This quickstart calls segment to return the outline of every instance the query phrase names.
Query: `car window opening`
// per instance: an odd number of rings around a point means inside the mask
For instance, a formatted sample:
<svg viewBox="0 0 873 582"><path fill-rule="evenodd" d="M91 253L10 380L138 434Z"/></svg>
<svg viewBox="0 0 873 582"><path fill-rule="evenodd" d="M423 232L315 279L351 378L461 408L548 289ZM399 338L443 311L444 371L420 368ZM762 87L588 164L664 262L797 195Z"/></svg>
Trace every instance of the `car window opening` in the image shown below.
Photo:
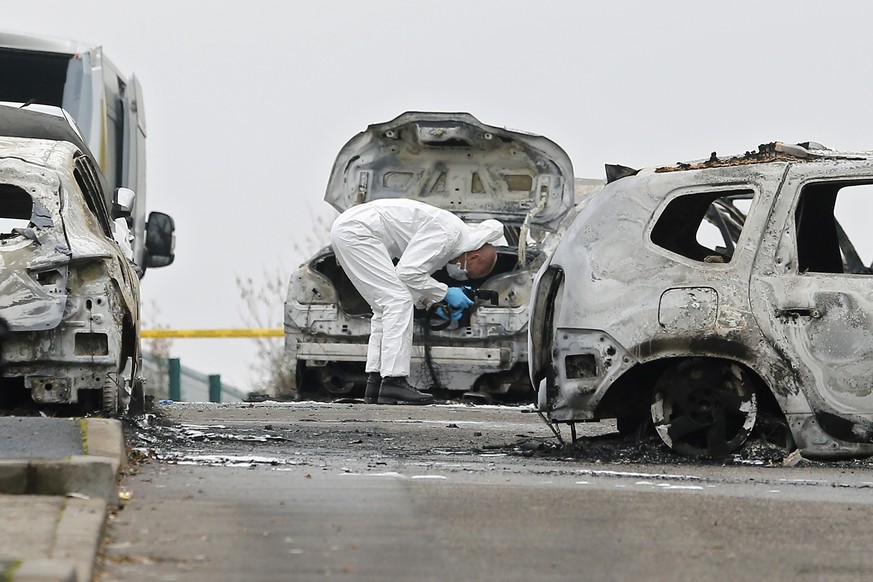
<svg viewBox="0 0 873 582"><path fill-rule="evenodd" d="M21 187L10 184L0 184L0 236L4 237L17 236L12 230L18 228L24 229L29 226L34 210L34 203L29 194Z"/></svg>
<svg viewBox="0 0 873 582"><path fill-rule="evenodd" d="M803 188L795 214L795 224L797 232L797 245L798 267L800 272L843 274L872 274L871 265L873 258L873 240L868 233L869 225L865 219L869 205L873 198L873 184L820 183L808 185Z"/></svg>
<svg viewBox="0 0 873 582"><path fill-rule="evenodd" d="M651 239L654 244L692 260L709 263L726 263L731 261L744 224L749 201L753 196L752 190L706 192L680 196L671 201L661 214L651 233Z"/></svg>

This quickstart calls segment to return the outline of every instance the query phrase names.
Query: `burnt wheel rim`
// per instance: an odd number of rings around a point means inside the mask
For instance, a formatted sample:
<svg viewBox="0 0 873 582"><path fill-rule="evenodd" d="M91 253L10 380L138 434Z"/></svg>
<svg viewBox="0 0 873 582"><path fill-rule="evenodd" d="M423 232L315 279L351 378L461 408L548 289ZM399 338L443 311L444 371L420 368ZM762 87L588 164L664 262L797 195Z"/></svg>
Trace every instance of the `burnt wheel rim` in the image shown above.
<svg viewBox="0 0 873 582"><path fill-rule="evenodd" d="M756 399L751 380L746 372L736 364L699 359L693 359L680 362L667 368L655 386L650 414L660 439L677 453L696 458L716 458L726 456L741 446L747 439L754 425L757 411Z"/></svg>

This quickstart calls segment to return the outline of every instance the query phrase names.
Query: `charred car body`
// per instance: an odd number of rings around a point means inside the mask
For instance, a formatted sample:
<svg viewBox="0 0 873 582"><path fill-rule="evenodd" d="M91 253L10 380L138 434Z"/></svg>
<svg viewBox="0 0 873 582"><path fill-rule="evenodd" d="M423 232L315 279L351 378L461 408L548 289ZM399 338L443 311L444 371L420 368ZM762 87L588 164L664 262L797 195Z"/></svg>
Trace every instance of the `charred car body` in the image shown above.
<svg viewBox="0 0 873 582"><path fill-rule="evenodd" d="M402 197L419 200L450 211L471 222L495 217L503 222L508 246L498 247L498 262L490 278L466 282L478 293L476 303L462 320L442 329L423 312L417 312L410 382L444 397L466 393L485 399L521 394L529 400L531 392L526 370L526 342L531 276L556 240L548 234L557 230L574 203L573 171L569 158L554 142L539 136L484 125L469 114L408 112L389 122L369 127L344 145L335 162L324 199L340 211L370 200ZM304 263L291 279L285 307L286 348L299 394L324 396L362 393L367 376L364 372L371 310L338 265L329 246ZM442 269L432 276L449 285L461 286Z"/></svg>
<svg viewBox="0 0 873 582"><path fill-rule="evenodd" d="M132 279L141 277L146 269L170 265L174 258L174 223L170 216L156 211L146 215L145 114L141 88L135 76L124 75L97 46L61 39L0 32L0 102L0 135L5 136L0 157L8 167L15 166L19 151L28 153L22 175L9 170L0 200L0 218L6 224L0 242L0 278L3 282L0 316L7 318L11 333L2 350L9 364L0 397L7 396L21 383L38 403L81 403L90 409L103 407L108 413L121 412L132 389L135 405L140 391L138 333L139 282ZM45 175L50 183L28 189L26 181ZM58 209L49 220L39 220L42 207Z"/></svg>
<svg viewBox="0 0 873 582"><path fill-rule="evenodd" d="M60 108L46 108L46 112L0 106L0 180L0 317L7 322L9 332L2 345L5 368L0 386L4 397L23 387L37 403L54 404L82 403L86 409L102 409L113 414L123 411L132 395L135 401L141 396L139 329L139 277L132 260L125 216L131 211L132 191L118 190L111 213L107 199L105 179L71 119ZM172 237L157 220L147 236L168 246Z"/></svg>
<svg viewBox="0 0 873 582"><path fill-rule="evenodd" d="M776 142L739 156L637 171L621 167L608 168L611 180L580 212L549 260L541 268L533 291L530 333L530 369L540 411L559 424L617 417L620 430L628 430L649 417L663 440L677 452L698 457L721 457L740 446L756 423L785 422L788 437L806 457L829 458L873 455L873 384L869 363L873 354L873 300L869 226L863 222L873 198L873 154L836 152L814 143L791 145Z"/></svg>

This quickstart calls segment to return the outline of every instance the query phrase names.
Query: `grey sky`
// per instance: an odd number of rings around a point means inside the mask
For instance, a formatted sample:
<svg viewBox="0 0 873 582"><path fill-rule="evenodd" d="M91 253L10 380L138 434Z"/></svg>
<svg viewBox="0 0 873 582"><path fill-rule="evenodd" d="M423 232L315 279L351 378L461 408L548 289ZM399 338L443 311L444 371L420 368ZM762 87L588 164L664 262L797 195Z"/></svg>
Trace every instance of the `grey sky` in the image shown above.
<svg viewBox="0 0 873 582"><path fill-rule="evenodd" d="M602 176L604 162L643 166L745 151L765 142L815 140L840 149L873 149L870 108L872 36L868 31L873 9L865 2L626 2L414 1L211 2L187 0L138 2L60 0L4 3L2 29L99 43L120 70L137 74L143 87L148 127L148 193L150 209L169 212L177 222L177 261L172 267L150 271L144 281L144 304L160 306L159 322L177 328L236 327L245 325L235 277L262 278L264 272L291 272L312 249L307 240L315 216L334 216L321 200L334 156L349 138L373 122L384 122L407 110L468 111L485 123L527 130L550 137L568 152L578 176ZM173 350L185 363L246 389L254 351L250 340L176 340ZM275 326L281 323L281 307L276 304Z"/></svg>

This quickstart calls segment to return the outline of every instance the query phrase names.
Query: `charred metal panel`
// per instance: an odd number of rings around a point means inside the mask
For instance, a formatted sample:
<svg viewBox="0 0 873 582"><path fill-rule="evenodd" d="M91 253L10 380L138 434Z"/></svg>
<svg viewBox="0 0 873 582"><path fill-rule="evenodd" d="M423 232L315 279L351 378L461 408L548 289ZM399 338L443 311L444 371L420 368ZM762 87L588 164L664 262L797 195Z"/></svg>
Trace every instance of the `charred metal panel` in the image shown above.
<svg viewBox="0 0 873 582"><path fill-rule="evenodd" d="M6 265L10 268L4 269L4 275L0 281L0 315L9 321L11 331L31 331L51 329L58 325L63 315L66 297L64 292L65 288L56 284L46 289L30 276L29 277L26 269L16 269L19 263L9 256L10 260ZM54 280L62 285L66 282L66 277L60 277ZM54 271L66 274L66 269Z"/></svg>
<svg viewBox="0 0 873 582"><path fill-rule="evenodd" d="M668 331L688 331L692 330L703 331L713 328L715 324L718 311L718 295L714 289L706 287L683 288L669 289L662 294L658 314L658 321L663 328Z"/></svg>
<svg viewBox="0 0 873 582"><path fill-rule="evenodd" d="M790 414L786 415L797 445L805 457L813 459L833 459L859 457L867 457L873 455L873 444L868 443L850 442L836 438L824 430L813 413L805 414Z"/></svg>
<svg viewBox="0 0 873 582"><path fill-rule="evenodd" d="M793 425L796 440L808 448L810 455L825 457L863 455L873 437L873 391L868 364L873 353L873 303L869 292L873 278L863 269L855 271L841 261L839 256L850 257L852 250L845 247L846 241L833 235L833 220L828 220L838 189L845 185L873 182L873 164L868 156L842 156L820 163L808 163L792 166L785 179L784 194L773 207L771 223L762 239L758 269L751 279L751 292L760 297L757 321L793 373L795 390L804 396L807 405L786 407L786 413L804 420ZM815 213L807 212L817 206L808 202L825 202ZM836 264L828 257L837 256Z"/></svg>
<svg viewBox="0 0 873 582"><path fill-rule="evenodd" d="M30 390L33 400L40 403L67 403L77 401L73 394L72 383L70 377L58 376L38 376L32 375L27 377L26 387Z"/></svg>
<svg viewBox="0 0 873 582"><path fill-rule="evenodd" d="M540 396L549 401L549 408L554 414L555 420L569 420L573 418L584 420L594 418L596 406L610 385L625 372L639 362L609 335L601 331L567 328L558 328L555 332L553 354L556 377L555 381L561 390ZM582 362L590 362L585 371L594 373L580 374L578 365ZM541 384L540 391L547 387Z"/></svg>
<svg viewBox="0 0 873 582"><path fill-rule="evenodd" d="M98 219L99 208L91 205L74 177L75 161L82 154L72 143L0 137L0 182L26 191L32 199L33 212L27 227L0 236L0 316L8 320L12 332L3 346L3 356L7 364L5 376L22 377L34 400L45 403L78 402L79 390L103 390L108 386L114 390L126 361L139 355L136 343L139 314L139 279L110 232L108 214Z"/></svg>
<svg viewBox="0 0 873 582"><path fill-rule="evenodd" d="M56 172L16 157L0 159L0 184L5 185L0 196L23 192L30 196L30 208L28 224L25 228L15 228L10 232L0 234L0 315L8 321L11 331L26 331L50 329L58 325L63 315L67 284L67 266L70 254L61 217L59 196L60 180ZM17 154L24 156L32 153L32 148L28 147L27 139L4 144ZM0 148L4 145L0 138ZM0 198L0 208L4 204Z"/></svg>
<svg viewBox="0 0 873 582"><path fill-rule="evenodd" d="M807 454L821 458L869 455L873 449L873 381L868 370L873 354L873 271L858 259L846 237L830 214L836 192L845 185L873 185L873 154L836 152L815 144L790 145L774 143L742 156L722 158L714 154L702 162L645 170L610 183L586 203L541 272L559 268L566 276L557 296L550 298L553 282L541 277L532 293L531 350L552 362L537 362L530 372L539 385L538 405L552 420L569 422L599 418L599 403L613 386L627 387L622 381L632 369L654 371L653 379L637 372L632 380L645 383L630 395L667 394L671 405L660 405L659 421L671 446L677 438L694 450L692 420L702 426L715 422L707 410L728 401L747 422L754 422L751 396L768 390L788 420L798 446ZM672 200L699 193L714 197L737 190L752 193L743 209L723 207L705 216L727 240L716 247L700 241L696 222L684 223L681 211L672 213L668 224L658 224ZM680 370L691 389L672 393L656 381L670 370ZM603 364L604 353L593 339L600 335L607 337L622 360L610 370ZM704 392L707 377L733 387L714 396ZM713 445L700 441L702 455L736 445L733 439ZM620 400L612 398L609 412L621 415ZM742 440L750 427L737 425L737 440ZM696 221L705 207L690 205ZM694 411L695 415L675 419L677 411ZM685 398L699 389L701 396L693 403ZM554 339L542 334L554 329Z"/></svg>
<svg viewBox="0 0 873 582"><path fill-rule="evenodd" d="M574 205L574 189L572 165L566 153L553 142L541 136L485 125L467 113L407 112L389 122L372 125L349 141L337 156L324 199L341 211L355 204L375 199L400 197L420 200L456 213L466 218L497 218L505 222L521 222L529 212L536 210L531 217L532 222L555 230L564 216Z"/></svg>
<svg viewBox="0 0 873 582"><path fill-rule="evenodd" d="M517 268L517 256L513 249L500 249L497 269L488 279L478 284L478 290L493 292L496 302L479 300L462 324L454 323L444 330L424 330L425 311L417 310L413 337L414 349L410 381L420 386L429 386L434 382L433 374L423 355L423 345L430 346L430 358L442 386L449 390L469 390L476 386L492 394L505 393L511 385L527 384L525 375L514 371L526 358L527 325L531 283L531 270ZM362 372L370 326L370 310L338 265L331 249L325 248L301 267L291 277L285 304L285 346L293 376L303 367L320 369L316 381L322 381L329 376L329 389L345 393L353 389L356 378L366 380ZM442 271L434 277L448 278Z"/></svg>

